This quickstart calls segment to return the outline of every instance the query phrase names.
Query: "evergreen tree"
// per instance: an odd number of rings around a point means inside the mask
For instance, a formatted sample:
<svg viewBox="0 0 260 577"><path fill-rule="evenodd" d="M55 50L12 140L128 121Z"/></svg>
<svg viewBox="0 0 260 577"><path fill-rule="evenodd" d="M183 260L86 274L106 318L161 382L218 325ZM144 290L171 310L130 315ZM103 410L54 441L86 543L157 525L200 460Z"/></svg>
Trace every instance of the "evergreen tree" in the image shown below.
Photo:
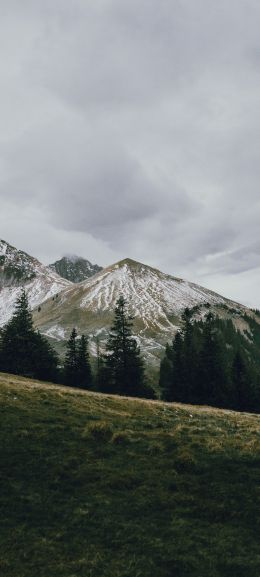
<svg viewBox="0 0 260 577"><path fill-rule="evenodd" d="M175 336L171 345L167 344L166 347L165 357L162 359L160 369L160 378L159 382L161 389L161 396L163 400L171 402L169 401L181 402L185 397L184 381L185 375L184 369L183 346L183 339L182 334L178 331Z"/></svg>
<svg viewBox="0 0 260 577"><path fill-rule="evenodd" d="M172 376L173 372L172 351L172 346L167 343L166 346L165 355L161 361L160 365L160 369L159 384L161 391L161 398L166 401L173 401L172 394Z"/></svg>
<svg viewBox="0 0 260 577"><path fill-rule="evenodd" d="M241 411L249 409L250 401L250 392L251 376L248 369L245 359L240 350L235 353L233 361L231 372L234 394L234 406L236 409Z"/></svg>
<svg viewBox="0 0 260 577"><path fill-rule="evenodd" d="M198 373L200 381L200 388L197 401L202 403L220 407L227 406L229 399L230 387L227 361L227 355L224 342L218 330L216 329L213 315L209 313L203 326L202 345L199 357L199 368Z"/></svg>
<svg viewBox="0 0 260 577"><path fill-rule="evenodd" d="M67 349L65 357L64 370L64 381L66 385L73 386L77 386L78 373L77 368L77 341L76 343L77 336L77 332L75 328L73 328L70 335L69 339L67 343Z"/></svg>
<svg viewBox="0 0 260 577"><path fill-rule="evenodd" d="M182 331L182 349L179 353L178 357L178 361L176 364L176 374L175 378L177 383L178 401L192 403L196 399L198 384L198 368L197 363L198 359L197 355L195 337L194 326L192 322L192 310L186 308L182 316L183 327ZM179 342L179 348L181 345Z"/></svg>
<svg viewBox="0 0 260 577"><path fill-rule="evenodd" d="M92 375L90 363L89 359L88 346L88 340L86 336L82 335L79 342L77 350L76 361L77 365L76 370L77 368L77 386L84 388L91 388L92 384Z"/></svg>
<svg viewBox="0 0 260 577"><path fill-rule="evenodd" d="M32 342L33 371L33 375L36 376L40 380L46 380L54 382L58 382L58 371L57 367L58 363L58 357L56 353L46 338L38 332L34 331Z"/></svg>
<svg viewBox="0 0 260 577"><path fill-rule="evenodd" d="M185 397L184 388L185 384L188 379L186 372L184 353L184 340L182 334L178 331L175 336L174 341L173 339L172 356L173 367L172 374L172 384L171 397L169 400L177 402L182 402Z"/></svg>
<svg viewBox="0 0 260 577"><path fill-rule="evenodd" d="M88 349L88 339L84 334L78 339L77 331L74 327L67 342L67 347L64 364L63 379L66 385L84 388L92 388L92 374Z"/></svg>
<svg viewBox="0 0 260 577"><path fill-rule="evenodd" d="M45 338L40 333L36 332L33 326L32 314L29 308L27 293L23 290L17 300L14 314L10 321L6 324L2 331L1 346L1 356L2 370L8 372L25 376L43 379L55 380L57 376L57 356Z"/></svg>
<svg viewBox="0 0 260 577"><path fill-rule="evenodd" d="M132 335L133 317L128 314L126 308L126 302L123 296L120 296L116 304L114 322L112 326L106 348L105 363L105 377L107 390L113 393L132 396L141 396L148 393L147 389L144 384L144 369L143 362L140 355L140 351L135 339Z"/></svg>
<svg viewBox="0 0 260 577"><path fill-rule="evenodd" d="M177 333L172 345L167 345L164 359L161 361L160 382L162 396L165 400L189 403L205 404L239 410L244 410L256 412L260 410L260 385L259 354L257 354L257 348L251 334L247 332L247 338L240 332L236 330L232 321L215 318L210 312L203 321L201 320L191 322L191 311L185 311L183 318L183 328L181 333ZM256 336L260 337L260 332L257 325L251 326ZM249 316L246 320L250 323L251 320Z"/></svg>

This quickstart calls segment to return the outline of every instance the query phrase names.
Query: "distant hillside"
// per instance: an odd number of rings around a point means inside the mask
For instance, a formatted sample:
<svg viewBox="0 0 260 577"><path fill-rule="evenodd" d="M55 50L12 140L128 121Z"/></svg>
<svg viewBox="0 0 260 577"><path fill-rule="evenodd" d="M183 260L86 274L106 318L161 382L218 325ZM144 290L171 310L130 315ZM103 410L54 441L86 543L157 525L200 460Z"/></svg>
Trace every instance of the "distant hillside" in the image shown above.
<svg viewBox="0 0 260 577"><path fill-rule="evenodd" d="M84 577L258 577L260 573L259 550L259 438L260 428L258 416L213 409L130 399L85 392L0 374L0 395L1 419L0 442L1 457L0 498L0 574L6 577L70 577L78 575Z"/></svg>
<svg viewBox="0 0 260 577"><path fill-rule="evenodd" d="M49 265L49 268L54 271L62 277L74 283L78 283L83 281L93 276L98 272L102 270L102 267L92 263L85 259L77 256L65 256L54 263Z"/></svg>

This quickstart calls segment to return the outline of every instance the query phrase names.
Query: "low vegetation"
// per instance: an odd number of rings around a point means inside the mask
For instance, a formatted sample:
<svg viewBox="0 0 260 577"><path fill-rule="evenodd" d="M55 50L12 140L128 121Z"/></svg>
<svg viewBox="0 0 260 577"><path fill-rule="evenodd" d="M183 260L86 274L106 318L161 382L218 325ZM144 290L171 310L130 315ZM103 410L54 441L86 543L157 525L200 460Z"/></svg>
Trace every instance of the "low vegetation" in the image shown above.
<svg viewBox="0 0 260 577"><path fill-rule="evenodd" d="M243 577L260 577L259 536L259 463L259 419L257 415L193 406L104 395L45 383L0 373L1 455L0 575L6 577Z"/></svg>

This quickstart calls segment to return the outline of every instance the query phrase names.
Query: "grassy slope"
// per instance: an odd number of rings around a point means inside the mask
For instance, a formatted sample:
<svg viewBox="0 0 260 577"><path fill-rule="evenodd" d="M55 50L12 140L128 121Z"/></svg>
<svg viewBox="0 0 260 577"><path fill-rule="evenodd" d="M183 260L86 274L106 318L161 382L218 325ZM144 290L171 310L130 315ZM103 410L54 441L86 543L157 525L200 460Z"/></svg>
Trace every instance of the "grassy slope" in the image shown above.
<svg viewBox="0 0 260 577"><path fill-rule="evenodd" d="M259 577L260 572L257 485L259 481L259 416L224 411L120 398L82 392L0 374L1 418L1 489L0 574L6 577L227 577Z"/></svg>

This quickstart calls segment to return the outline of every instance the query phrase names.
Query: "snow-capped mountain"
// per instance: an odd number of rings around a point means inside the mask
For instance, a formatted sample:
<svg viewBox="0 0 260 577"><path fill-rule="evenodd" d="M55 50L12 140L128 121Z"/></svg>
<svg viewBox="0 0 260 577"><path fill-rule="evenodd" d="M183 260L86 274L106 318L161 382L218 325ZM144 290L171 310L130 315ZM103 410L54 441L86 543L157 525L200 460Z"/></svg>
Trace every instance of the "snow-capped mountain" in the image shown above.
<svg viewBox="0 0 260 577"><path fill-rule="evenodd" d="M129 259L125 259L103 270L90 279L75 286L71 286L62 291L54 301L50 299L43 304L40 311L36 311L34 316L36 324L44 334L57 340L66 338L74 325L81 332L88 334L90 338L92 351L95 352L95 342L98 336L101 343L106 337L113 318L115 305L119 296L123 295L129 304L129 311L134 317L134 332L146 357L153 362L160 353L166 342L172 338L180 325L182 313L186 307L197 307L197 315L203 316L210 310L216 310L220 316L232 316L234 322L239 323L245 310L243 306L233 302L207 289L186 281L163 273L153 268Z"/></svg>
<svg viewBox="0 0 260 577"><path fill-rule="evenodd" d="M50 270L36 259L26 253L15 248L3 240L0 240L0 326L4 325L9 319L13 313L16 300L20 293L23 286L26 290L28 295L30 306L33 308L68 287L72 285L70 282L62 278L54 272Z"/></svg>
<svg viewBox="0 0 260 577"><path fill-rule="evenodd" d="M49 268L54 271L62 277L74 283L78 283L83 281L93 276L98 272L102 270L102 268L96 264L93 265L91 262L84 258L72 255L68 255L63 257L59 260L49 265Z"/></svg>

